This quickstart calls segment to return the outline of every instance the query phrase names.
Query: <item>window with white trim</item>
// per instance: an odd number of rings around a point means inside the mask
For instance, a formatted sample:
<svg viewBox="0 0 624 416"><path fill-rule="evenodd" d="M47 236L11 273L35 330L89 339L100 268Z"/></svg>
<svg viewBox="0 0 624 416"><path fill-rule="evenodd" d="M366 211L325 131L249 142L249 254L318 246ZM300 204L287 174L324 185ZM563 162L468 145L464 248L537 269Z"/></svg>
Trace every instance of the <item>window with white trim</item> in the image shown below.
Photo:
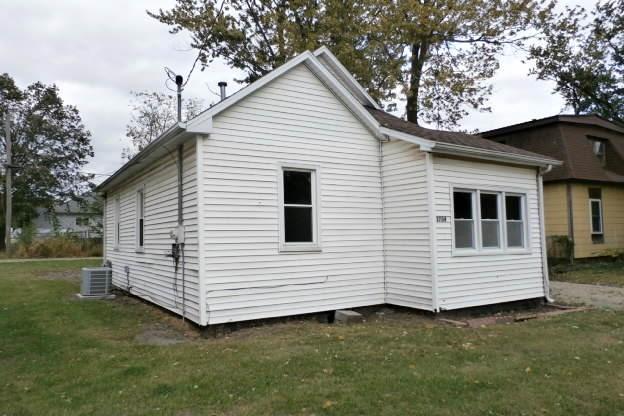
<svg viewBox="0 0 624 416"><path fill-rule="evenodd" d="M500 248L500 211L499 207L500 203L500 193L480 192L480 215L482 248Z"/></svg>
<svg viewBox="0 0 624 416"><path fill-rule="evenodd" d="M505 222L507 243L507 247L512 248L523 248L525 245L525 232L526 224L524 210L524 196L519 194L505 194Z"/></svg>
<svg viewBox="0 0 624 416"><path fill-rule="evenodd" d="M318 214L316 188L317 190L316 177L317 173L315 169L309 169L282 167L280 180L281 190L280 194L281 210L280 242L282 251L304 251L318 249Z"/></svg>
<svg viewBox="0 0 624 416"><path fill-rule="evenodd" d="M590 205L591 233L594 234L603 234L603 222L602 207L602 203L601 199L590 198L589 201Z"/></svg>
<svg viewBox="0 0 624 416"><path fill-rule="evenodd" d="M527 247L527 241L526 198L526 194L500 191L487 191L463 189L454 189L453 194L453 248L459 252L490 252L523 249Z"/></svg>
<svg viewBox="0 0 624 416"><path fill-rule="evenodd" d="M138 250L142 250L144 246L144 204L144 188L137 189L136 200L136 212L137 216L136 223L136 246Z"/></svg>
<svg viewBox="0 0 624 416"><path fill-rule="evenodd" d="M455 248L461 249L472 248L476 247L475 229L474 200L475 191L455 191L453 194L454 218Z"/></svg>
<svg viewBox="0 0 624 416"><path fill-rule="evenodd" d="M120 209L120 198L119 196L114 199L114 231L113 229L114 235L114 248L119 248L120 244L120 214L121 216Z"/></svg>

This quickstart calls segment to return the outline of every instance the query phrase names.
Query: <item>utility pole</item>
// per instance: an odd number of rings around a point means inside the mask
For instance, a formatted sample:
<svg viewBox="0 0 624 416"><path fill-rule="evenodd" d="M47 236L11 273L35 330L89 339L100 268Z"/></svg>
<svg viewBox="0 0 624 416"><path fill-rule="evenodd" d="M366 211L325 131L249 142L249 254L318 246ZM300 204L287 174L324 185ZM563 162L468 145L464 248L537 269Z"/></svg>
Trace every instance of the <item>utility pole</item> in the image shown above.
<svg viewBox="0 0 624 416"><path fill-rule="evenodd" d="M5 130L6 152L6 156L5 177L6 181L5 186L5 194L6 208L5 212L6 216L5 221L5 248L8 257L10 255L11 243L12 206L12 155L10 131L10 114L8 108L5 112L4 125Z"/></svg>

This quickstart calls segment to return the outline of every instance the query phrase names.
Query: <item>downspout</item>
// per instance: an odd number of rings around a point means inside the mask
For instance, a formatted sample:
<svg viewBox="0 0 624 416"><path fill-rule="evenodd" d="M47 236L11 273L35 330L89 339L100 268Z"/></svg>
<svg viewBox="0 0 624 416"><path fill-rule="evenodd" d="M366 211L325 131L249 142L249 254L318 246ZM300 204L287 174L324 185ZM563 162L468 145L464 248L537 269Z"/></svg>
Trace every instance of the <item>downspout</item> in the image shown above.
<svg viewBox="0 0 624 416"><path fill-rule="evenodd" d="M544 209L543 194L543 176L552 170L552 165L548 165L544 168L540 167L537 174L538 199L538 203L540 227L541 241L542 261L543 285L545 298L548 303L553 303L554 299L550 297L549 276L547 256L547 249L546 245Z"/></svg>
<svg viewBox="0 0 624 416"><path fill-rule="evenodd" d="M430 256L431 272L431 279L432 285L431 289L432 295L432 304L433 312L435 313L439 312L439 304L437 282L437 252L436 248L437 240L435 214L434 187L433 155L427 150L425 154L427 189L429 228Z"/></svg>
<svg viewBox="0 0 624 416"><path fill-rule="evenodd" d="M387 269L386 253L385 244L385 194L384 176L383 167L383 144L390 141L387 137L379 139L379 167L380 175L381 197L381 214L382 236L381 243L382 241L382 251L383 273L384 301L385 304L387 301L387 277L386 279Z"/></svg>

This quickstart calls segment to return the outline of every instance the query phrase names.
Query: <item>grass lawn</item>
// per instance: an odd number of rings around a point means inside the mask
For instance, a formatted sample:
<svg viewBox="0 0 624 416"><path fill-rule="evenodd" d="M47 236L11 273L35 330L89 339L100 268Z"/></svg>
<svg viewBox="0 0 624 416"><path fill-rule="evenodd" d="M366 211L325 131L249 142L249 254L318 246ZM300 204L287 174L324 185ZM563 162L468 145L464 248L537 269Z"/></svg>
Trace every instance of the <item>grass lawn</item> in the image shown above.
<svg viewBox="0 0 624 416"><path fill-rule="evenodd" d="M180 328L171 317L150 306L124 297L111 301L78 301L73 298L79 282L68 278L68 272L78 275L79 267L98 262L78 261L0 264L0 415L58 415L81 414L106 415L212 415L310 414L365 415L624 415L624 314L606 311L571 313L554 318L475 329L448 327L417 314L395 313L378 320L347 327L308 322L294 322L238 331L228 338L208 339L187 336L187 342L166 346L143 345L135 337L155 325Z"/></svg>
<svg viewBox="0 0 624 416"><path fill-rule="evenodd" d="M577 263L570 265L560 265L554 266L551 275L552 280L574 283L590 284L614 286L624 287L624 262L599 262Z"/></svg>

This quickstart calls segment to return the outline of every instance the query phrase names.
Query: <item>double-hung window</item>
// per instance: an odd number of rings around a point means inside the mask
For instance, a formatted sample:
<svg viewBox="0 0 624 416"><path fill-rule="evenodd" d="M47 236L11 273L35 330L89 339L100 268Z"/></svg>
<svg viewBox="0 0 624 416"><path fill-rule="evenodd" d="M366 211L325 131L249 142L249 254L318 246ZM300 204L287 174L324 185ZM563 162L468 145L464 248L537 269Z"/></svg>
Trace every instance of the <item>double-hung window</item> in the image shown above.
<svg viewBox="0 0 624 416"><path fill-rule="evenodd" d="M137 214L136 223L136 245L137 251L142 251L144 247L144 219L145 205L144 188L137 189L136 200L136 216Z"/></svg>
<svg viewBox="0 0 624 416"><path fill-rule="evenodd" d="M121 223L121 206L120 197L116 197L114 201L114 231L113 229L114 235L114 249L118 249L120 245Z"/></svg>
<svg viewBox="0 0 624 416"><path fill-rule="evenodd" d="M492 193L480 192L480 210L481 232L481 242L483 248L500 248L500 211L499 207L500 195L499 193Z"/></svg>
<svg viewBox="0 0 624 416"><path fill-rule="evenodd" d="M509 250L522 249L527 247L526 231L527 227L525 203L526 198L524 194L495 191L488 191L460 189L454 189L453 194L453 247L459 253L482 252L496 252Z"/></svg>
<svg viewBox="0 0 624 416"><path fill-rule="evenodd" d="M281 198L280 251L319 251L318 227L317 169L282 167L280 175Z"/></svg>
<svg viewBox="0 0 624 416"><path fill-rule="evenodd" d="M456 191L453 193L454 211L454 222L455 248L459 249L476 248L475 227L474 199L475 191Z"/></svg>
<svg viewBox="0 0 624 416"><path fill-rule="evenodd" d="M515 194L505 194L505 217L506 229L507 247L512 248L523 248L525 245L525 223L523 195Z"/></svg>

